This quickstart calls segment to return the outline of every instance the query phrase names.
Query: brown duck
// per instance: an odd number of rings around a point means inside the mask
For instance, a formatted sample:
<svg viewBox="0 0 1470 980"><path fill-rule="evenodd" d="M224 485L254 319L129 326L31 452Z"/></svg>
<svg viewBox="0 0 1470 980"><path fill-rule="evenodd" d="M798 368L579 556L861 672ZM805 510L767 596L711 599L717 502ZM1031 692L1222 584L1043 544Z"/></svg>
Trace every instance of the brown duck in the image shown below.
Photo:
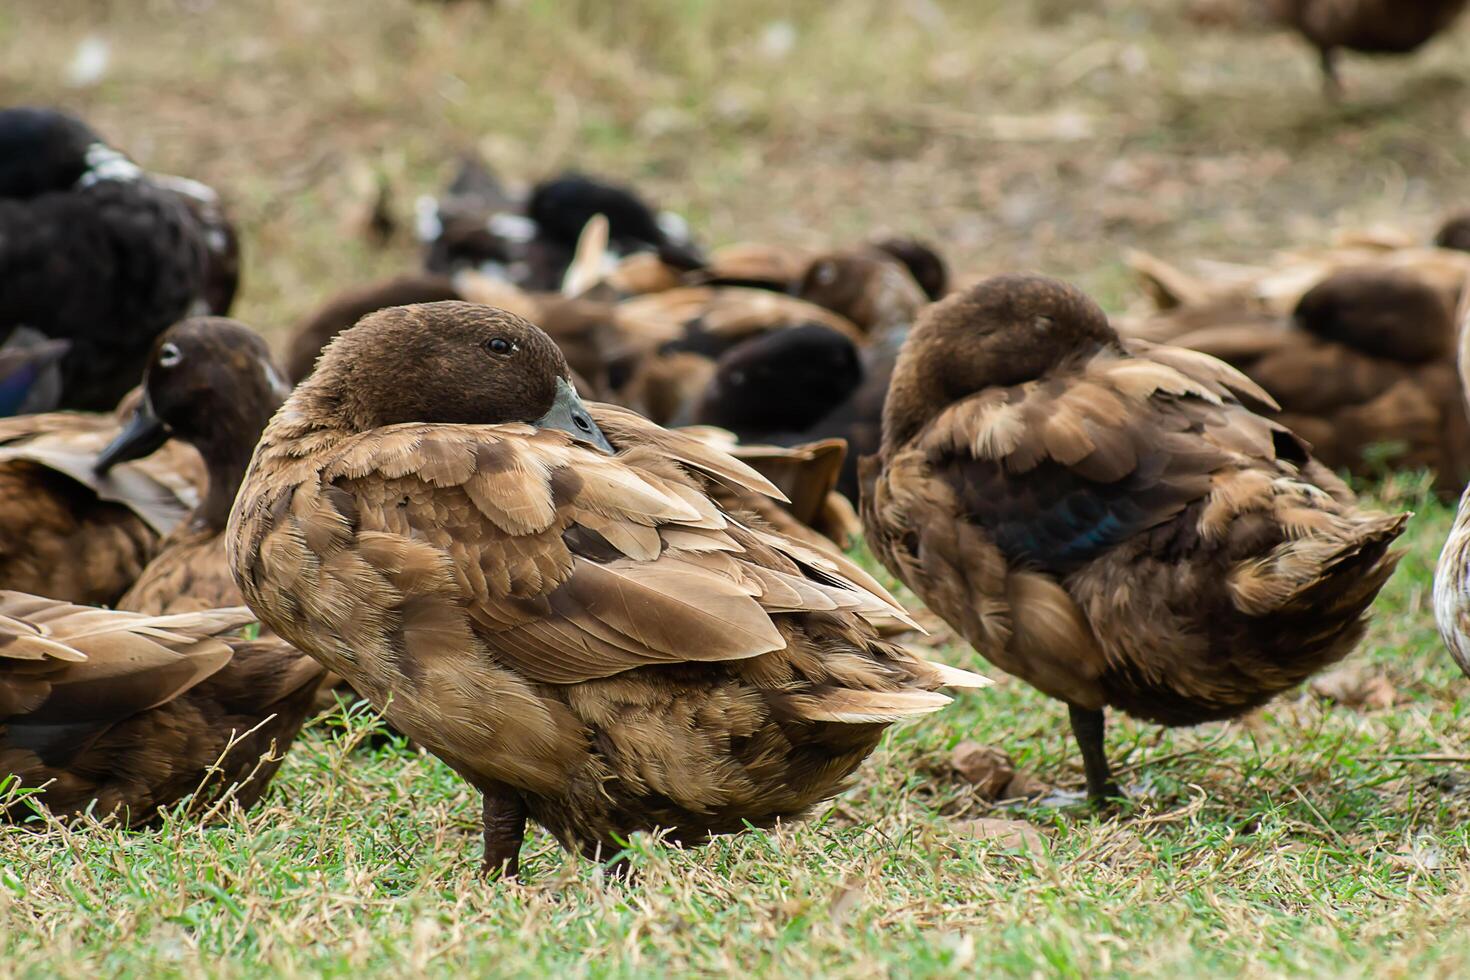
<svg viewBox="0 0 1470 980"><path fill-rule="evenodd" d="M237 634L255 618L241 607L161 616L97 609L9 591L0 593L0 777L17 776L22 789L44 789L0 808L0 820L22 821L32 814L25 800L35 800L60 817L91 811L98 819L114 815L127 827L155 824L163 812L188 799L191 814L206 815L234 785L233 799L246 808L259 799L279 763L280 753L293 738L322 668L276 641L248 641Z"/></svg>
<svg viewBox="0 0 1470 980"><path fill-rule="evenodd" d="M585 406L574 393L564 358L544 332L512 314L473 305L442 303L382 311L341 335L267 428L231 516L231 558L242 592L267 625L341 674L397 727L446 761L484 795L485 869L514 873L528 815L574 852L608 854L621 836L659 826L686 843L798 816L841 790L890 722L935 710L947 702L937 687L981 683L976 676L927 662L879 638L869 622L903 615L877 584L849 562L728 517L707 495L707 480L773 493L770 483L722 452L610 406Z"/></svg>
<svg viewBox="0 0 1470 980"><path fill-rule="evenodd" d="M1466 0L1271 0L1271 6L1278 19L1299 31L1319 51L1325 86L1330 96L1340 95L1342 87L1337 68L1337 51L1344 48L1364 53L1403 54L1411 53L1453 24L1466 5Z"/></svg>
<svg viewBox="0 0 1470 980"><path fill-rule="evenodd" d="M119 419L135 399L129 398L116 415L64 412L0 419L0 533L0 587L88 604L115 604L157 552L161 538L179 524L198 501L205 472L198 454L188 446L172 443L146 459L116 467L105 479L92 469L98 453L121 428Z"/></svg>
<svg viewBox="0 0 1470 980"><path fill-rule="evenodd" d="M874 548L884 564L993 663L1068 705L1093 799L1117 795L1102 746L1105 707L1166 725L1188 725L1240 715L1347 654L1363 634L1367 608L1394 568L1398 556L1388 550L1408 518L1358 510L1351 495L1289 431L1242 406L1239 397L1270 403L1264 391L1225 364L1197 352L1121 340L1101 310L1081 292L1053 279L1019 276L992 279L929 308L901 351L885 411L882 451L864 462L863 518Z"/></svg>
<svg viewBox="0 0 1470 980"><path fill-rule="evenodd" d="M1451 353L1453 331L1450 298L1407 268L1350 265L1331 274L1301 296L1290 320L1269 315L1196 308L1191 321L1178 316L1171 342L1218 357L1244 372L1270 395L1280 409L1272 416L1311 444L1315 457L1326 466L1366 477L1380 476L1384 467L1434 470L1437 488L1447 497L1456 495L1470 475L1470 430Z"/></svg>
<svg viewBox="0 0 1470 980"><path fill-rule="evenodd" d="M272 359L264 340L246 325L224 318L202 317L179 322L160 336L144 370L143 395L125 427L97 458L96 471L105 475L119 464L150 454L162 440L178 439L194 447L206 464L208 489L190 515L164 539L157 554L118 603L118 608L155 615L241 604L242 599L228 567L224 538L229 512L259 436L290 390Z"/></svg>
<svg viewBox="0 0 1470 980"><path fill-rule="evenodd" d="M838 313L858 326L865 334L873 336L910 326L919 310L931 300L910 269L900 258L877 246L868 246L819 255L813 259L794 291L801 298Z"/></svg>

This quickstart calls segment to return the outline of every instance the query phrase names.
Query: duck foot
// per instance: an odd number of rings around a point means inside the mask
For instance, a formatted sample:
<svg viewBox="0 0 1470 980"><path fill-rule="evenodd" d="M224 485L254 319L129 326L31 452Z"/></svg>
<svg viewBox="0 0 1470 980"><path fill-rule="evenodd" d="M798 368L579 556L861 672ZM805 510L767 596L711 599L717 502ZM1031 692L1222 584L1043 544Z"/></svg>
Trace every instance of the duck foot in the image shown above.
<svg viewBox="0 0 1470 980"><path fill-rule="evenodd" d="M1072 729L1082 755L1089 801L1096 807L1109 806L1112 801L1126 798L1112 776L1104 746L1105 716L1103 709L1087 709L1069 705L1069 712Z"/></svg>
<svg viewBox="0 0 1470 980"><path fill-rule="evenodd" d="M523 841L527 816L526 806L518 794L503 784L492 783L482 786L483 809L484 862L481 876L494 880L512 879L519 876L519 854Z"/></svg>

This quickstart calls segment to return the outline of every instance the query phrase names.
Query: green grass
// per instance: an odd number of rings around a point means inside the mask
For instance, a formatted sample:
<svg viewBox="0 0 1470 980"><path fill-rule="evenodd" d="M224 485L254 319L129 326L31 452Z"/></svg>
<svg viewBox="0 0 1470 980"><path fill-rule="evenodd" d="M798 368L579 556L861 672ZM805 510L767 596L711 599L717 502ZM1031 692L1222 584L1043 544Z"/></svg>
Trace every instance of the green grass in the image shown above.
<svg viewBox="0 0 1470 980"><path fill-rule="evenodd" d="M1126 248L1254 261L1276 248L1321 243L1336 226L1391 222L1426 236L1442 213L1466 204L1470 21L1411 60L1348 59L1349 102L1324 105L1309 53L1286 35L1195 25L1184 12L1198 0L944 2L855 0L827 3L540 0L461 2L55 0L0 12L0 89L8 100L69 105L150 166L211 181L229 197L244 229L247 269L238 315L275 339L332 291L411 267L417 251L406 231L414 195L439 187L455 150L477 144L510 178L524 182L565 164L624 176L688 215L707 241L847 242L879 229L932 236L966 278L1027 267L1075 279L1116 310L1138 295L1120 260ZM777 976L1465 975L1470 962L1470 690L1436 640L1429 605L1431 569L1452 514L1406 478L1375 489L1389 504L1414 508L1405 561L1377 605L1371 635L1353 661L1393 685L1394 704L1358 711L1300 691L1239 722L1173 732L1116 719L1108 745L1137 801L1125 815L987 804L950 774L948 755L962 739L1002 748L1043 782L1076 790L1082 781L1062 708L1007 680L885 740L853 790L807 824L734 837L690 853L645 838L633 841L636 884L610 883L539 833L527 843L526 884L487 886L478 880L478 800L443 764L400 746L361 747L370 717L316 723L293 751L262 806L205 829L182 819L156 831L0 829L0 976L488 974L575 976L754 973ZM372 175L385 175L405 231L379 250L357 232ZM112 44L112 67L97 86L68 88L64 69L80 39L95 34ZM1043 835L1039 850L1012 850L971 830L982 816L1025 821ZM794 42L783 55L764 40L775 21L789 21ZM939 655L979 668L975 655L938 633Z"/></svg>

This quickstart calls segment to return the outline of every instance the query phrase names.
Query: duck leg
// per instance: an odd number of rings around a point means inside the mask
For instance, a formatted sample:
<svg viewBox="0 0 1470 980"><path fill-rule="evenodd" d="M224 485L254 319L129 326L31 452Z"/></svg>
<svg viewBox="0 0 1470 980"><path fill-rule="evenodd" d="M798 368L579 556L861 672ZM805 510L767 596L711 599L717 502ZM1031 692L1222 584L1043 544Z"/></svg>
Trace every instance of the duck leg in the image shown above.
<svg viewBox="0 0 1470 980"><path fill-rule="evenodd" d="M1087 709L1069 705L1070 722L1082 756L1089 799L1095 804L1123 796L1111 773L1104 746L1105 715L1102 709Z"/></svg>
<svg viewBox="0 0 1470 980"><path fill-rule="evenodd" d="M524 837L527 814L525 803L511 788L499 783L488 783L482 786L483 808L484 861L482 873L485 877L517 878L519 853Z"/></svg>
<svg viewBox="0 0 1470 980"><path fill-rule="evenodd" d="M1328 99L1334 102L1341 101L1343 94L1343 87L1337 65L1336 49L1329 47L1323 47L1320 51L1320 60L1323 76L1324 92Z"/></svg>

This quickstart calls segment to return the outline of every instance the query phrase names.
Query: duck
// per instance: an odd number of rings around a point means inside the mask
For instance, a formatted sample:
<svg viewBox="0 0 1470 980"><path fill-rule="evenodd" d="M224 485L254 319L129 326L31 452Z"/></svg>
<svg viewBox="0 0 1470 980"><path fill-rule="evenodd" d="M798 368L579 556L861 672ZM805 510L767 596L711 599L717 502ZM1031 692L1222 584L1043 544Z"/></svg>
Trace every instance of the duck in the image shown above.
<svg viewBox="0 0 1470 980"><path fill-rule="evenodd" d="M1343 266L1306 291L1289 317L1222 306L1185 309L1169 316L1170 329L1152 335L1225 360L1261 386L1274 400L1273 417L1312 445L1314 457L1330 468L1369 478L1381 476L1384 468L1433 470L1436 490L1451 500L1470 476L1470 431L1451 354L1453 330L1450 297L1408 268L1385 266Z"/></svg>
<svg viewBox="0 0 1470 980"><path fill-rule="evenodd" d="M33 819L36 805L65 820L87 815L132 829L156 825L182 803L191 817L211 819L231 800L246 810L259 800L301 724L322 669L313 660L292 653L283 643L243 638L255 617L243 606L158 615L95 608L7 590L0 592L0 780L17 779L21 790L35 790L0 804L0 820L20 824Z"/></svg>
<svg viewBox="0 0 1470 980"><path fill-rule="evenodd" d="M184 320L165 331L159 338L143 375L143 393L124 428L98 453L94 471L103 478L117 465L149 455L168 440L181 440L194 448L203 460L207 474L206 489L193 511L162 540L158 551L116 605L122 610L159 615L238 605L243 602L226 559L224 535L231 507L259 435L291 391L262 337L245 324L227 318L199 317Z"/></svg>
<svg viewBox="0 0 1470 980"><path fill-rule="evenodd" d="M529 279L523 285L531 289L558 290L572 261L584 229L596 215L603 215L608 223L608 249L614 259L638 253L653 253L660 261L676 269L691 271L703 267L704 257L691 238L687 222L674 212L656 210L630 188L573 171L536 183L526 201L525 214L536 229L528 249Z"/></svg>
<svg viewBox="0 0 1470 980"><path fill-rule="evenodd" d="M703 386L692 416L693 423L724 427L745 441L790 446L837 439L847 446L834 489L848 501L858 501L857 459L879 451L883 406L904 331L886 335L880 342L860 348L845 336L813 324L751 338L722 355Z"/></svg>
<svg viewBox="0 0 1470 980"><path fill-rule="evenodd" d="M0 246L0 334L25 326L48 337L70 340L72 346L59 363L61 387L57 408L108 412L136 384L155 336L206 301L211 264L209 233L178 193L161 185L79 119L54 110L24 107L0 110Z"/></svg>
<svg viewBox="0 0 1470 980"><path fill-rule="evenodd" d="M157 553L161 540L185 520L200 498L206 472L197 451L186 445L171 442L146 458L119 465L103 478L93 468L98 453L118 434L142 394L137 388L111 414L62 411L0 419L0 499L7 502L0 510L0 588L89 605L115 605Z"/></svg>
<svg viewBox="0 0 1470 980"><path fill-rule="evenodd" d="M460 154L454 178L438 198L426 194L416 201L416 233L423 246L423 271L431 276L446 277L468 270L495 278L523 279L526 270L515 266L524 262L524 248L534 235L534 225L521 214L521 204L479 154L469 150Z"/></svg>
<svg viewBox="0 0 1470 980"><path fill-rule="evenodd" d="M933 244L914 237L902 236L890 236L872 240L871 249L886 254L899 261L906 269L929 301L936 301L947 295L950 287L950 273L948 263L939 250Z"/></svg>
<svg viewBox="0 0 1470 980"><path fill-rule="evenodd" d="M1252 410L1247 402L1271 405L1270 395L1244 375L1204 353L1121 338L1097 304L1072 285L1038 275L1010 275L985 280L926 309L900 351L884 413L881 451L862 462L862 517L872 549L885 566L992 664L1067 705L1092 801L1119 797L1104 748L1106 708L1170 727L1238 717L1347 655L1364 634L1368 608L1398 563L1392 546L1410 516L1361 509L1348 489L1289 430Z"/></svg>
<svg viewBox="0 0 1470 980"><path fill-rule="evenodd" d="M1439 248L1465 252L1470 252L1470 211L1456 213L1445 220L1435 234L1434 245Z"/></svg>
<svg viewBox="0 0 1470 980"><path fill-rule="evenodd" d="M1160 308L1139 316L1120 318L1119 328L1129 336L1196 349L1228 361L1268 391L1280 408L1274 417L1311 444L1316 457L1328 467L1368 478L1381 477L1386 469L1430 469L1435 475L1435 491L1452 501L1470 476L1470 422L1465 417L1452 355L1452 314L1470 270L1466 253L1417 247L1407 236L1344 234L1328 252L1287 254L1267 268L1209 266L1203 276L1191 275L1150 256L1132 256Z"/></svg>
<svg viewBox="0 0 1470 980"><path fill-rule="evenodd" d="M1459 501L1454 521L1437 562L1433 583L1434 614L1438 631L1446 647L1463 672L1470 677L1470 486L1466 487ZM1470 390L1470 292L1455 315L1458 326L1457 364L1463 398Z"/></svg>
<svg viewBox="0 0 1470 980"><path fill-rule="evenodd" d="M865 380L860 348L847 336L820 324L806 324L754 337L724 352L715 363L714 374L705 386L693 411L694 423L720 427L734 432L742 441L783 443L800 441L799 435L813 427L853 394Z"/></svg>
<svg viewBox="0 0 1470 980"><path fill-rule="evenodd" d="M941 278L947 275L937 254L916 242L898 241L820 254L813 258L794 289L795 295L842 315L869 336L907 328L931 298L917 280L909 262L933 280L932 261L939 264ZM897 255L888 248L900 249Z"/></svg>
<svg viewBox="0 0 1470 980"><path fill-rule="evenodd" d="M1342 85L1337 66L1337 51L1342 48L1365 53L1410 54L1450 27L1466 6L1466 0L1417 0L1409 4L1392 0L1271 0L1272 11L1279 20L1300 32L1307 41L1318 49L1326 92L1333 98L1341 95Z"/></svg>
<svg viewBox="0 0 1470 980"><path fill-rule="evenodd" d="M613 311L621 364L611 387L611 400L636 410L662 425L686 425L716 373L719 357L746 343L777 332L815 326L835 333L860 347L868 345L868 337L849 320L825 308L796 297L759 288L724 286L686 286L618 301Z"/></svg>
<svg viewBox="0 0 1470 980"><path fill-rule="evenodd" d="M568 852L608 860L630 833L659 827L684 844L795 818L842 790L889 724L935 711L951 701L939 688L982 685L980 676L928 661L879 637L872 622L908 617L880 585L847 558L815 550L726 514L708 494L709 481L778 496L772 484L725 453L612 405L585 403L576 395L564 357L546 334L514 313L448 301L379 311L338 336L265 430L231 514L229 548L236 581L262 623L345 678L397 728L448 764L483 795L485 873L514 876L528 818L548 830Z"/></svg>
<svg viewBox="0 0 1470 980"><path fill-rule="evenodd" d="M469 270L537 292L560 291L585 226L599 213L608 221L609 265L636 255L651 255L676 275L703 267L703 254L692 242L686 220L672 212L655 210L634 189L574 171L538 181L524 196L510 192L478 154L462 154L456 176L440 198L424 197L417 202L418 236L424 244L424 270L433 275L450 275Z"/></svg>

